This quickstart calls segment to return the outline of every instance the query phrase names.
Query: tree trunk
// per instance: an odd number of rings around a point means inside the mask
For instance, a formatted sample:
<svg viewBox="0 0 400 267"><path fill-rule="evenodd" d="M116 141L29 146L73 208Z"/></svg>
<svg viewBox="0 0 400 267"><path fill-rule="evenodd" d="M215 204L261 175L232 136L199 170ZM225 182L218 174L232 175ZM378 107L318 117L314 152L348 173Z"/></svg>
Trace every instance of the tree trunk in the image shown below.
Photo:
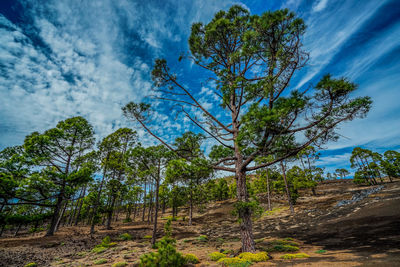
<svg viewBox="0 0 400 267"><path fill-rule="evenodd" d="M79 221L81 211L83 204L84 201L83 200L84 197L86 192L86 185L83 189L82 196L81 194L78 210L75 218L75 222L74 225L77 226Z"/></svg>
<svg viewBox="0 0 400 267"><path fill-rule="evenodd" d="M159 193L160 175L160 166L159 164L159 169L158 176L156 181L155 196L155 205L154 222L153 227L152 242L151 240L152 245L154 245L156 241L157 225L158 214L159 206Z"/></svg>
<svg viewBox="0 0 400 267"><path fill-rule="evenodd" d="M100 206L100 201L101 193L105 178L106 171L107 169L105 163L104 171L103 169L103 174L99 189L97 193L97 195L94 207L93 208L93 212L91 222L90 234L93 235L95 231L95 227L96 217L99 204ZM107 156L106 161L106 162L107 163L109 156Z"/></svg>
<svg viewBox="0 0 400 267"><path fill-rule="evenodd" d="M189 221L188 225L192 225L192 221L193 205L193 193L191 187L190 189L190 201L189 205L190 203L189 212Z"/></svg>
<svg viewBox="0 0 400 267"><path fill-rule="evenodd" d="M64 196L63 191L63 190L61 191L57 199L57 202L54 208L54 212L50 223L50 226L46 234L46 236L53 236L56 230L56 225L58 221L59 215L61 209Z"/></svg>
<svg viewBox="0 0 400 267"><path fill-rule="evenodd" d="M240 230L242 245L242 252L255 252L255 244L253 236L252 227L252 223L251 219L252 213L251 209L247 206L243 206L239 210L240 226ZM236 177L237 183L237 201L244 203L249 203L246 182L246 176L245 172L237 169ZM241 165L241 156L239 160Z"/></svg>
<svg viewBox="0 0 400 267"><path fill-rule="evenodd" d="M268 206L268 210L270 211L272 210L271 206L270 193L269 179L268 168L266 171L267 187L267 192Z"/></svg>
<svg viewBox="0 0 400 267"><path fill-rule="evenodd" d="M143 208L142 215L142 219L143 223L145 221L145 217L146 203L146 189L147 183L145 182L144 190L143 195Z"/></svg>
<svg viewBox="0 0 400 267"><path fill-rule="evenodd" d="M291 213L294 214L294 210L291 198L289 187L287 182L286 175L285 167L282 161L281 160L281 165L283 176L284 181L286 190L286 194L287 194L288 201L290 208Z"/></svg>
<svg viewBox="0 0 400 267"><path fill-rule="evenodd" d="M68 205L68 200L66 200L64 207L57 221L56 228L55 228L56 230L54 231L57 231L61 223L61 219L62 220L65 213L65 211Z"/></svg>
<svg viewBox="0 0 400 267"><path fill-rule="evenodd" d="M17 236L20 229L22 225L22 223L19 223L17 229L14 234L14 238L15 237Z"/></svg>
<svg viewBox="0 0 400 267"><path fill-rule="evenodd" d="M107 230L111 230L112 229L111 226L113 211L113 210L115 203L116 198L115 196L111 196L112 198L112 200L109 208L108 211L107 223L106 228Z"/></svg>

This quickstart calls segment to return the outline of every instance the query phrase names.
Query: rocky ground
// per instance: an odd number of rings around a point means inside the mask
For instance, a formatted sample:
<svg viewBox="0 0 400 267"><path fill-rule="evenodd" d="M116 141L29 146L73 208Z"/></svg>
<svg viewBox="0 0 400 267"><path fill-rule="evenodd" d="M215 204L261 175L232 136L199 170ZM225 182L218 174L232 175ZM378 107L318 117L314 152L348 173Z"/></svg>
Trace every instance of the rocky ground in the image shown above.
<svg viewBox="0 0 400 267"><path fill-rule="evenodd" d="M289 260L279 259L283 252L269 252L271 259L267 262L255 264L252 266L400 266L400 181L373 187L360 187L346 181L321 183L317 189L317 196L312 196L307 192L298 200L294 216L290 214L284 198L274 198L272 211L266 213L254 222L254 234L257 241L257 248L262 251L274 240L289 238L298 243L300 248L299 252L307 253L310 257L305 259ZM94 237L89 236L89 227L63 227L54 237L43 237L44 233L24 234L17 238L3 237L0 241L0 266L23 266L29 262L35 262L42 266L90 266L102 259L108 261L100 266L110 266L116 262L126 262L133 267L142 254L152 250L145 235L151 235L151 224L139 222L124 223L119 222L114 225L114 230L108 231L100 228ZM186 221L180 220L173 222L173 233L177 241L177 249L183 253L194 253L200 260L199 266L219 266L209 259L208 254L215 251L228 250L238 253L240 248L238 225L232 214L233 200L208 204L203 213L196 212L193 226L188 226ZM90 252L107 235L118 244L100 253ZM122 241L117 237L123 233L129 233L133 238L128 241ZM161 229L165 220L161 219L159 227ZM179 216L184 217L186 211L182 210ZM204 234L208 239L199 237ZM266 197L260 197L264 202ZM158 235L162 236L162 230Z"/></svg>

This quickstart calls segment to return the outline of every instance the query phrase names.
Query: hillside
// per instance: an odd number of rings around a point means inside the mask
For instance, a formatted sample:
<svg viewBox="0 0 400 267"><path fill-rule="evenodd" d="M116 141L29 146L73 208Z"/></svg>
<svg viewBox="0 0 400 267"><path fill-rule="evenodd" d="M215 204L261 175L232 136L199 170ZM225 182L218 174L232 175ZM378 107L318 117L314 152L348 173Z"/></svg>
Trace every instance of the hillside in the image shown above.
<svg viewBox="0 0 400 267"><path fill-rule="evenodd" d="M305 259L289 260L279 259L284 252L269 252L271 259L265 263L258 263L251 266L394 266L400 262L400 188L400 182L386 183L382 186L368 187L357 186L349 181L339 181L318 184L316 196L306 195L301 197L295 207L296 215L291 217L284 199L274 199L272 212L264 213L262 217L254 222L254 233L259 251L268 249L274 241L286 238L298 244L301 252L307 253L310 257ZM109 266L114 262L126 262L133 267L141 255L151 250L147 236L151 234L152 224L139 222L123 223L119 221L114 224L114 230L108 231L101 229L93 237L89 237L89 228L84 226L74 227L63 227L52 237L43 237L44 232L33 234L24 234L17 238L3 237L0 241L0 266L22 266L29 262L35 262L42 266L90 266L99 259L106 259L107 263L97 266ZM187 222L183 220L187 211L181 210L177 221L173 221L173 234L177 241L177 250L183 253L193 253L201 260L197 266L218 266L207 257L209 253L222 250L229 251L233 255L238 254L240 246L237 220L230 214L233 207L233 200L210 203L201 214L198 210L194 215L193 226L187 226ZM101 253L90 252L108 234L117 244ZM122 241L118 238L121 233L130 233L132 240ZM161 229L166 217L171 215L169 209L160 221L159 229ZM161 230L158 235L163 236Z"/></svg>

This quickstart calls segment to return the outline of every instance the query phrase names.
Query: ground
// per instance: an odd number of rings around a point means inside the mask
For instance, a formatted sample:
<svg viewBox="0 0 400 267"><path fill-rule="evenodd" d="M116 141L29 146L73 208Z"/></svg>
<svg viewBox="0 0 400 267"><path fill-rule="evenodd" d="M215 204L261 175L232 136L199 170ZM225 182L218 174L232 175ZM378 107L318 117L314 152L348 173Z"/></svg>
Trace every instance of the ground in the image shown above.
<svg viewBox="0 0 400 267"><path fill-rule="evenodd" d="M339 201L352 199L357 193L372 188L356 186L350 181L322 182L317 188L317 197L305 191L295 207L295 216L290 215L285 199L281 197L274 197L272 212L265 213L254 222L254 235L257 241L257 249L261 251L267 248L274 240L291 239L299 244L300 252L308 254L309 258L293 260L279 259L285 252L269 252L271 260L251 266L400 266L400 180L393 183L384 183L382 189L356 202L338 207ZM142 254L151 251L149 239L143 237L152 233L152 224L137 222L126 223L118 222L113 225L114 230L105 230L102 226L92 238L89 234L89 228L85 226L73 227L63 227L52 237L44 237L44 232L33 234L22 234L16 238L4 237L0 239L0 266L22 266L30 262L35 262L42 266L90 266L100 259L104 259L108 262L98 266L109 266L116 262L127 262L129 266L134 266ZM233 254L239 254L240 243L237 220L231 215L233 201L229 200L209 204L194 214L193 226L187 226L187 220L183 221L187 211L182 209L178 220L173 222L173 234L177 241L177 249L184 254L189 253L195 254L200 260L199 266L219 266L208 258L209 253L222 250L231 250ZM98 254L90 251L107 235L118 244ZM129 241L122 241L118 238L121 233L129 233L134 238ZM159 228L163 229L164 218L171 215L167 212L160 221ZM260 196L261 202L266 203L265 196ZM158 236L162 237L162 229ZM199 237L205 235L206 239Z"/></svg>

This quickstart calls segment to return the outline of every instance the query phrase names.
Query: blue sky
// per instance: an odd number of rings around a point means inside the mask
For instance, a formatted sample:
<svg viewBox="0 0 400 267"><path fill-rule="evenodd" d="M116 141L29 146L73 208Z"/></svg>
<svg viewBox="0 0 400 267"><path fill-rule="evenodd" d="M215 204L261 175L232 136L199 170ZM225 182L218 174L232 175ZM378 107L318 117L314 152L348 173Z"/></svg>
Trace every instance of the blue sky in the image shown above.
<svg viewBox="0 0 400 267"><path fill-rule="evenodd" d="M356 95L370 95L374 101L373 108L366 119L352 121L341 126L339 132L343 137L337 142L327 144L319 163L330 171L340 167L349 167L348 159L353 147L360 146L382 152L388 149L399 149L400 128L400 3L395 0L368 0L358 1L322 0L254 1L196 0L166 1L103 0L91 1L69 0L29 1L1 0L0 8L0 149L22 143L25 136L33 131L41 131L53 127L59 121L72 116L82 115L93 124L98 137L102 137L121 127L137 127L122 117L121 107L129 101L140 101L151 92L150 72L154 58L164 57L187 84L199 83L203 75L189 63L178 64L177 59L180 53L188 50L187 42L192 22L208 22L219 9L227 9L233 4L241 4L255 14L287 7L304 19L308 27L304 39L304 47L311 54L309 64L295 76L291 84L294 89L316 84L325 73L331 73L337 77L345 76L360 85ZM173 133L188 129L185 125L169 120L166 112L157 114L162 122L157 129L161 134L173 137ZM212 106L206 86L194 87L203 102ZM144 142L149 144L153 142L141 128L137 129Z"/></svg>

